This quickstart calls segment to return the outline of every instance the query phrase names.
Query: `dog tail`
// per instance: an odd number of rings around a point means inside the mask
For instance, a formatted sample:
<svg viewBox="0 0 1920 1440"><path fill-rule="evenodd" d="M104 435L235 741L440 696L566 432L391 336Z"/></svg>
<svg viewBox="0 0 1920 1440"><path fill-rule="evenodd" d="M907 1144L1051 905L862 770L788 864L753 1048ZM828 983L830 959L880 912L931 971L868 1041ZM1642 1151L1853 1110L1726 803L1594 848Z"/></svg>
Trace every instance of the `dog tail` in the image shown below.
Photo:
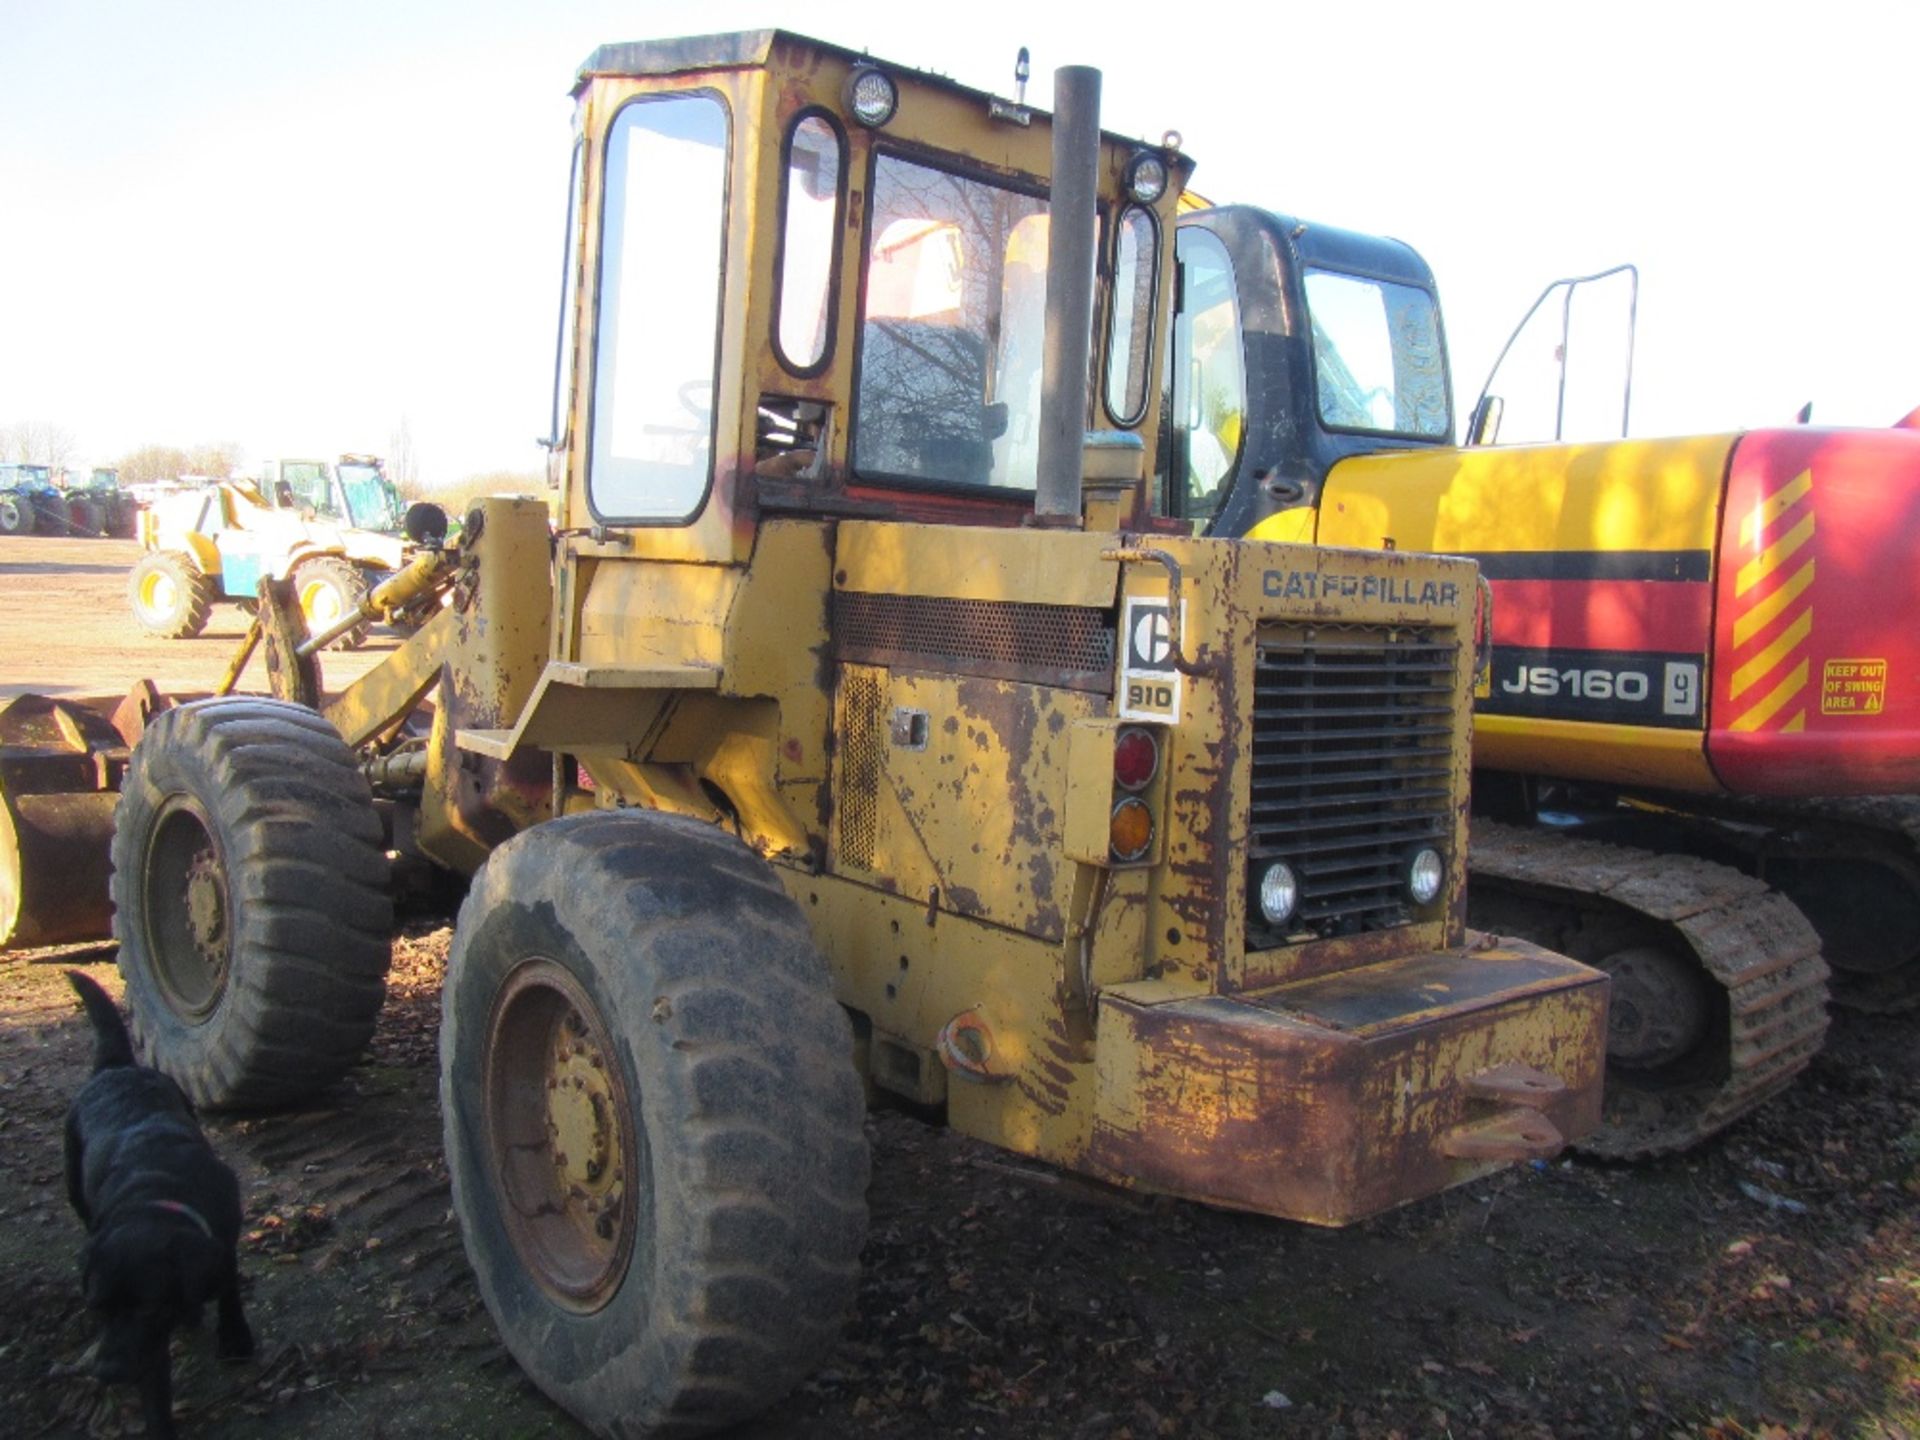
<svg viewBox="0 0 1920 1440"><path fill-rule="evenodd" d="M111 998L92 978L77 970L67 970L67 977L82 1002L95 1031L95 1071L121 1066L136 1065L131 1039L123 1019Z"/></svg>

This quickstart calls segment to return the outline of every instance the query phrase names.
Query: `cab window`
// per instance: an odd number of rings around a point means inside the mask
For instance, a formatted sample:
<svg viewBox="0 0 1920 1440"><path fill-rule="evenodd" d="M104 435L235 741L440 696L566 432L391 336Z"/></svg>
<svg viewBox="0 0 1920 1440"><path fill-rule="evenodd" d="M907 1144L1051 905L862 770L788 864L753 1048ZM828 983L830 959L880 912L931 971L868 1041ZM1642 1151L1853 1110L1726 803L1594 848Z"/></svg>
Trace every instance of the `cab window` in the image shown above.
<svg viewBox="0 0 1920 1440"><path fill-rule="evenodd" d="M1174 321L1170 356L1172 436L1161 507L1166 512L1204 524L1215 516L1231 487L1243 439L1247 407L1242 332L1231 261L1223 241L1204 229L1183 229L1177 232L1176 245L1182 273L1182 306Z"/></svg>
<svg viewBox="0 0 1920 1440"><path fill-rule="evenodd" d="M1033 489L1037 463L1047 246L1047 201L1004 186L882 153L875 162L865 265L865 300L853 425L853 468L864 477L950 485Z"/></svg>
<svg viewBox="0 0 1920 1440"><path fill-rule="evenodd" d="M556 335L553 390L547 444L556 449L567 441L570 419L567 409L573 390L575 357L574 346L574 324L578 257L576 253L575 230L584 200L584 146L577 138L572 151L563 249L562 300Z"/></svg>
<svg viewBox="0 0 1920 1440"><path fill-rule="evenodd" d="M1332 428L1438 439L1451 434L1445 369L1436 307L1431 294L1420 288L1324 270L1307 269L1303 281L1312 324L1317 400L1322 421Z"/></svg>
<svg viewBox="0 0 1920 1440"><path fill-rule="evenodd" d="M804 374L816 372L827 358L831 339L831 299L837 250L840 179L843 168L839 135L825 117L811 114L797 121L788 139L783 202L776 343L781 360L791 371Z"/></svg>
<svg viewBox="0 0 1920 1440"><path fill-rule="evenodd" d="M698 93L631 100L614 118L606 142L588 492L592 510L601 518L659 522L688 518L701 506L708 488L714 445L714 381L719 333L728 153L728 112L715 96Z"/></svg>
<svg viewBox="0 0 1920 1440"><path fill-rule="evenodd" d="M1145 408L1149 362L1153 344L1153 307L1157 282L1158 230L1151 210L1132 204L1120 217L1115 244L1105 406L1117 425L1130 427L1139 423Z"/></svg>

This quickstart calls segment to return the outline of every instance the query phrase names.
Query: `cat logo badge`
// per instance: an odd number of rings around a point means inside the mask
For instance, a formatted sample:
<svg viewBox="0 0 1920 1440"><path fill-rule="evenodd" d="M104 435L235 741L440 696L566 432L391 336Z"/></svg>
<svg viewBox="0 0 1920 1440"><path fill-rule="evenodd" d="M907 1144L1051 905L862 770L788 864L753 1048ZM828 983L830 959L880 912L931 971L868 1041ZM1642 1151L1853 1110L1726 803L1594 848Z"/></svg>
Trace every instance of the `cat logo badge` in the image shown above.
<svg viewBox="0 0 1920 1440"><path fill-rule="evenodd" d="M1127 598L1123 611L1123 657L1119 682L1118 711L1121 718L1171 724L1179 721L1183 678L1173 665L1173 633L1169 602L1160 599Z"/></svg>

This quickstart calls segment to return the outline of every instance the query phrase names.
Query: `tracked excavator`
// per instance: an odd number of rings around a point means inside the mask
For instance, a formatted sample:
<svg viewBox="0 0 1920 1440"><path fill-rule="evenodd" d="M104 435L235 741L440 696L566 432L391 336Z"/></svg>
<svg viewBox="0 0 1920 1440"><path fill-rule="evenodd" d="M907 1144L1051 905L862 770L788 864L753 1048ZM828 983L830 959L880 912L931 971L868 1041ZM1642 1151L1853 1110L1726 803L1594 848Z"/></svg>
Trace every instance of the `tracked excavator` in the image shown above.
<svg viewBox="0 0 1920 1440"><path fill-rule="evenodd" d="M865 1232L863 1096L893 1095L979 1139L1114 1183L1319 1224L1341 1224L1559 1150L1599 1119L1608 979L1584 963L1466 930L1464 874L1477 574L1460 559L1200 538L1149 513L1163 324L1171 309L1174 206L1191 164L1172 140L1146 145L1099 128L1097 71L1058 71L1054 114L782 31L603 46L580 68L552 446L560 528L539 499L491 497L367 597L367 607L445 596L419 631L337 696L321 692L320 650L286 581L264 581L259 625L272 697L17 703L0 718L0 921L112 922L141 1052L208 1107L295 1103L351 1066L375 1023L389 948L388 866L414 859L469 878L442 991L441 1103L454 1206L477 1281L509 1351L537 1384L599 1434L692 1435L740 1422L796 1385L837 1340ZM1345 883L1300 890L1337 853Z"/></svg>
<svg viewBox="0 0 1920 1440"><path fill-rule="evenodd" d="M1556 946L1614 975L1605 1124L1584 1145L1605 1156L1640 1157L1675 1151L1718 1130L1790 1082L1823 1043L1829 974L1837 1001L1881 1010L1912 1009L1920 998L1920 668L1910 619L1920 608L1912 551L1920 529L1920 431L1798 428L1596 444L1454 445L1446 346L1432 273L1409 245L1228 205L1182 216L1178 241L1184 301L1175 322L1159 506L1205 533L1473 556L1492 585L1492 666L1476 691L1471 915L1475 924ZM1498 397L1475 408L1469 435L1487 440Z"/></svg>

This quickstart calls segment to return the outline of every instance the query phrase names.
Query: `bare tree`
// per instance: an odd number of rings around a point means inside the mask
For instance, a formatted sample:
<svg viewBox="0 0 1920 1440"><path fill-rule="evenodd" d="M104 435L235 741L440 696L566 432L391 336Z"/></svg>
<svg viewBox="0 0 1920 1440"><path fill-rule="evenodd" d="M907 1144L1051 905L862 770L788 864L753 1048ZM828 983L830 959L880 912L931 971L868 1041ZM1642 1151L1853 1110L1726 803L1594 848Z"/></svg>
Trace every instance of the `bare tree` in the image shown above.
<svg viewBox="0 0 1920 1440"><path fill-rule="evenodd" d="M146 445L124 455L117 460L115 467L123 484L143 484L174 479L184 473L191 473L187 452L179 448L159 445Z"/></svg>
<svg viewBox="0 0 1920 1440"><path fill-rule="evenodd" d="M241 446L229 441L196 444L188 448L151 444L139 448L121 457L115 464L122 484L131 484L170 480L189 474L219 479L230 479L237 469L242 455Z"/></svg>
<svg viewBox="0 0 1920 1440"><path fill-rule="evenodd" d="M56 468L66 468L75 457L78 445L71 431L49 421L19 421L0 428L0 458L8 461L46 465Z"/></svg>
<svg viewBox="0 0 1920 1440"><path fill-rule="evenodd" d="M420 495L418 460L408 418L404 413L391 433L385 467L387 475L404 497L416 498Z"/></svg>
<svg viewBox="0 0 1920 1440"><path fill-rule="evenodd" d="M187 451L188 468L193 473L217 479L230 479L237 469L242 453L241 447L230 441L197 444Z"/></svg>

